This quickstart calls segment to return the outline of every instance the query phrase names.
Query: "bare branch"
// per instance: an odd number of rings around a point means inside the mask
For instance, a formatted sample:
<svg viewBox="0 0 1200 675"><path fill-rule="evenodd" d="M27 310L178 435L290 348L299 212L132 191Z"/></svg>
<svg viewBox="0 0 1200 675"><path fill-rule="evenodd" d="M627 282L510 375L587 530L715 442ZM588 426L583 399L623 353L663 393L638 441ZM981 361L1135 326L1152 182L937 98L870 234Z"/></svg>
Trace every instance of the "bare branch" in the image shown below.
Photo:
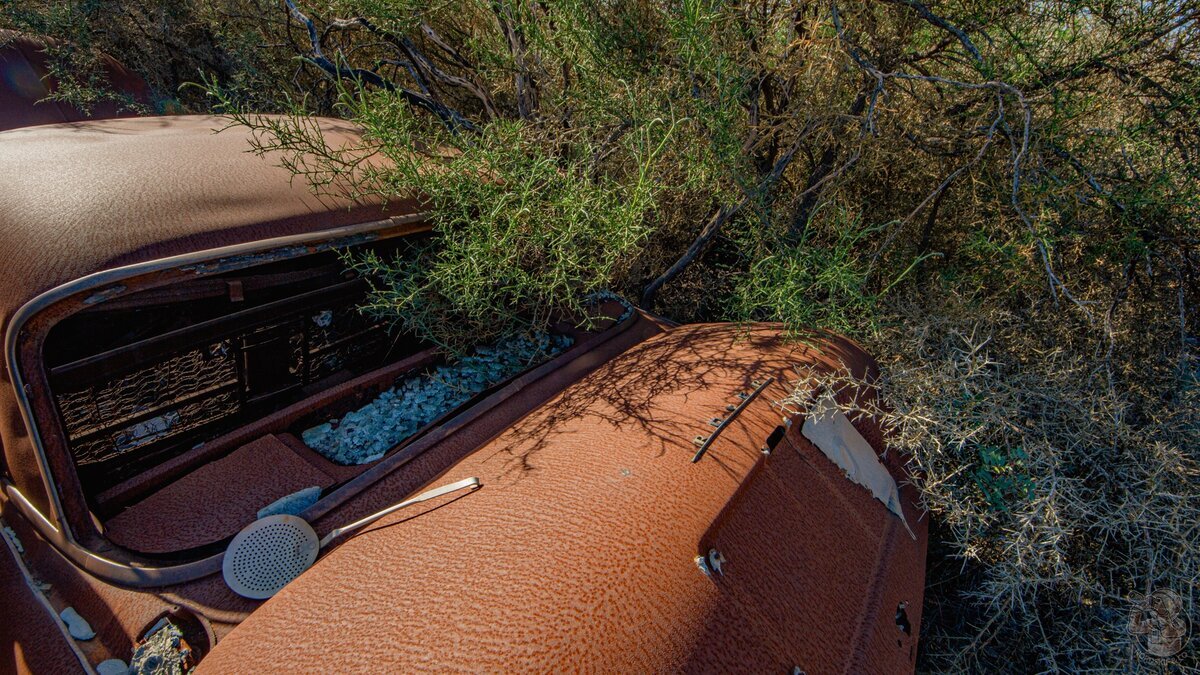
<svg viewBox="0 0 1200 675"><path fill-rule="evenodd" d="M414 43L407 38L402 38L403 45L415 64L437 80L445 84L466 90L477 98L481 103L488 118L496 119L498 115L494 102L489 92L480 84L474 80L457 76L444 71L433 63L430 59L420 52Z"/></svg>
<svg viewBox="0 0 1200 675"><path fill-rule="evenodd" d="M935 83L970 90L992 89L1002 96L1006 95L1015 99L1021 112L1021 125L1020 142L1010 133L1011 161L1010 204L1031 235L1044 267L1052 299L1057 302L1060 293L1081 309L1088 317L1092 316L1085 303L1075 298L1058 277L1053 268L1049 251L1032 218L1021 205L1020 192L1023 173L1023 165L1028 154L1032 133L1032 110L1023 93L1017 88L1005 82L997 80L975 83L928 75L919 75L898 71L885 73L876 68L846 36L835 2L832 6L832 16L836 30L851 58L871 76L878 80L880 91L887 80L902 80ZM997 119L1001 127L1007 124L1002 113Z"/></svg>
<svg viewBox="0 0 1200 675"><path fill-rule="evenodd" d="M916 0L884 0L891 3L904 5L912 9L925 21L952 34L958 40L977 63L982 65L983 58L980 52L970 39L965 32L931 11L928 7Z"/></svg>
<svg viewBox="0 0 1200 675"><path fill-rule="evenodd" d="M1095 56L1083 62L1062 68L1041 79L1038 86L1052 86L1063 80L1079 78L1093 71L1105 68L1111 59L1116 58L1137 52L1148 47L1167 35L1182 29L1188 24L1200 19L1200 10L1194 9L1178 17L1174 21L1164 24L1135 42Z"/></svg>
<svg viewBox="0 0 1200 675"><path fill-rule="evenodd" d="M474 70L474 66L455 49L439 34L427 23L423 21L420 23L422 31L430 41L441 49L454 62L461 67Z"/></svg>
<svg viewBox="0 0 1200 675"><path fill-rule="evenodd" d="M284 0L293 19L305 26L308 33L311 52L305 59L335 79L347 79L363 83L400 94L409 103L433 113L452 131L463 129L474 131L477 127L456 111L425 95L400 86L372 71L338 64L326 57L321 46L321 37L314 22L301 11L292 0ZM362 19L353 19L342 23L346 26L366 21Z"/></svg>
<svg viewBox="0 0 1200 675"><path fill-rule="evenodd" d="M485 88L476 81L450 74L441 69L422 53L412 40L405 36L399 36L382 29L364 17L330 21L322 35L322 44L326 35L333 30L346 30L361 28L381 37L407 59L406 61L387 61L387 63L404 67L426 96L432 99L429 76L447 85L464 89L479 99L489 119L496 119L497 113L492 98ZM446 44L428 24L422 23L422 30L435 44L454 56L457 64L466 66L466 61Z"/></svg>
<svg viewBox="0 0 1200 675"><path fill-rule="evenodd" d="M899 225L909 222L930 202L940 203L941 198L948 186L963 173L977 165L992 145L998 128L1004 118L1004 106L1003 97L997 94L997 112L985 135L985 140L974 156L968 161L953 171L921 202L903 219L893 228L871 260L872 269L878 259L890 246L900 229ZM932 229L932 219L926 229ZM926 241L927 236L923 236L921 240Z"/></svg>
<svg viewBox="0 0 1200 675"><path fill-rule="evenodd" d="M641 304L646 307L652 302L661 287L676 277L706 249L723 225L743 209L749 203L765 194L776 184L791 161L799 147L798 142L776 162L771 172L752 190L746 193L737 204L721 206L713 215L697 237L685 252L669 269L646 286L642 294Z"/></svg>
<svg viewBox="0 0 1200 675"><path fill-rule="evenodd" d="M515 25L515 18L509 5L497 1L492 7L505 37L516 68L514 76L517 95L518 113L522 119L530 119L536 116L538 108L538 97L536 81L530 72L525 38Z"/></svg>

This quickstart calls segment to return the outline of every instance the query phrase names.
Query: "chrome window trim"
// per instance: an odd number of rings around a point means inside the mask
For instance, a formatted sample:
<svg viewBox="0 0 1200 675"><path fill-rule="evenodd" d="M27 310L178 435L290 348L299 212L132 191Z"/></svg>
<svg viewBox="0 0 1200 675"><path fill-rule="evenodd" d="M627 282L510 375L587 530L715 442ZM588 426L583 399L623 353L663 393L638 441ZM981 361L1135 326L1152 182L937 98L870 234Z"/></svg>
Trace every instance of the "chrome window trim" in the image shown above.
<svg viewBox="0 0 1200 675"><path fill-rule="evenodd" d="M12 557L25 584L40 607L57 627L61 637L75 656L84 672L91 674L96 673L91 664L74 638L70 634L65 623L59 616L33 577L19 547L15 533L10 536L0 533L0 539L4 540L5 546Z"/></svg>
<svg viewBox="0 0 1200 675"><path fill-rule="evenodd" d="M199 278L264 263L263 258L253 255L295 246L274 260L293 259L357 243L406 235L415 232L399 232L379 237L379 230L428 220L428 213L421 212L342 227L249 242L177 255L99 271L60 285L35 296L14 312L5 336L5 358L17 403L39 466L50 509L48 517L7 480L3 481L4 491L40 534L71 561L100 579L131 587L142 588L185 582L219 571L223 553L191 562L165 566L139 565L112 560L96 553L78 542L67 521L33 413L26 382L19 365L18 338L26 323L43 310L58 302L93 289L103 288L84 301L99 303L122 294L126 289L117 282L155 272L195 265L190 271ZM244 258L219 265L203 265L240 256ZM308 250L312 244L320 244L316 250Z"/></svg>
<svg viewBox="0 0 1200 675"><path fill-rule="evenodd" d="M224 553L179 565L163 567L146 567L118 562L89 550L76 542L63 529L57 528L10 482L2 480L4 490L7 496L21 513L40 534L75 565L102 580L133 588L145 588L173 584L197 578L220 571Z"/></svg>

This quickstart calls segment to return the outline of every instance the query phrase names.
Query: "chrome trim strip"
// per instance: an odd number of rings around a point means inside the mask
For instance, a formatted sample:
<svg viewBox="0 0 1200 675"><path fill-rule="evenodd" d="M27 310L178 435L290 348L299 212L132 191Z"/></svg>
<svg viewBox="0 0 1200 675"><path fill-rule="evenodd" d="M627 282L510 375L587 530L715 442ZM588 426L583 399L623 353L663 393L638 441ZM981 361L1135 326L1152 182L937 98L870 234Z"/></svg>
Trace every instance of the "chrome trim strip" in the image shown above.
<svg viewBox="0 0 1200 675"><path fill-rule="evenodd" d="M745 397L739 405L726 417L721 421L711 435L705 438L700 448L694 455L691 461L693 463L698 462L704 455L717 438L732 421L739 416L744 409L751 403L771 384L775 381L775 377L769 377L766 381L761 383L752 393Z"/></svg>
<svg viewBox="0 0 1200 675"><path fill-rule="evenodd" d="M428 214L423 212L320 231L261 240L178 255L95 272L43 292L22 305L13 315L5 335L5 359L18 405L39 465L51 512L49 518L23 496L15 486L3 481L5 490L42 536L73 562L101 579L133 587L147 587L181 582L219 571L223 554L179 565L164 567L137 567L99 556L77 542L65 517L57 488L53 481L40 434L34 420L28 390L19 366L17 339L25 324L35 315L57 302L97 287L109 286L93 297L98 302L120 295L126 290L116 282L155 272L192 265L191 272L200 277L252 266L265 261L255 254L295 246L294 252L279 259L293 258L339 247L339 243L349 238L361 237L385 228L428 220ZM326 242L325 248L309 252L307 245ZM218 260L239 257L243 259L211 264Z"/></svg>
<svg viewBox="0 0 1200 675"><path fill-rule="evenodd" d="M42 609L47 612L52 622L56 624L62 637L78 660L84 672L94 675L95 671L64 623L56 612L43 591L35 582L21 554L17 549L15 534L0 533L0 539L4 540L24 581Z"/></svg>
<svg viewBox="0 0 1200 675"><path fill-rule="evenodd" d="M180 565L159 568L137 567L111 560L86 549L69 538L62 530L56 529L34 505L10 482L3 480L2 485L7 496L22 514L43 537L61 553L80 568L103 580L130 587L143 588L169 584L200 577L220 571L223 553L216 554L207 558Z"/></svg>

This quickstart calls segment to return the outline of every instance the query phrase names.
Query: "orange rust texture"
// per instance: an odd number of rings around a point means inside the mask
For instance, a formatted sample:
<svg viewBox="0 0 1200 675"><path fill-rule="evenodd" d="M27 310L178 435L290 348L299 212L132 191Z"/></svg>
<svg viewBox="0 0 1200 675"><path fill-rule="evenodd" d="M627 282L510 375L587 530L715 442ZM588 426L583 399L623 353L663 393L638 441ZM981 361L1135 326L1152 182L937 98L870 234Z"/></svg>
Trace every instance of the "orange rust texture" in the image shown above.
<svg viewBox="0 0 1200 675"><path fill-rule="evenodd" d="M330 665L346 671L466 668L475 671L598 669L614 671L733 670L758 672L911 671L915 654L913 638L900 632L892 619L897 602L906 601L914 635L919 629L926 532L909 486L901 488L907 517L919 536L913 541L894 516L799 436L796 426L757 471L761 445L783 416L771 403L787 393L797 365L848 366L861 374L872 368L868 356L846 340L832 339L821 349L783 343L775 327L687 326L651 338L609 361L446 470L437 483L478 475L484 488L422 510L393 515L332 551L229 634L201 664L200 672L259 672L286 663L303 666ZM728 428L700 462L692 465L693 439L756 379L780 378ZM421 473L418 459L412 473L400 472L316 524L319 532L390 503L396 495L422 487L404 483ZM721 548L728 562L723 576L705 577L694 562L697 552L710 545ZM859 430L881 451L879 431L860 419ZM899 482L904 478L894 455L886 462Z"/></svg>
<svg viewBox="0 0 1200 675"><path fill-rule="evenodd" d="M0 269L0 331L7 331L15 311L40 293L99 271L200 251L295 235L318 235L323 231L414 213L414 200L392 202L385 211L377 198L353 202L346 198L313 194L304 181L294 181L277 154L261 157L248 152L251 131L237 128L213 133L229 124L220 117L185 116L114 119L47 125L0 131L0 249L7 255ZM51 465L55 467L63 506L77 536L87 540L90 527L83 494L76 481L57 424L40 360L46 331L67 312L78 311L88 299L74 295L37 314L18 338L19 355ZM16 486L43 512L49 511L34 450L12 390L13 378L0 366L0 442L6 468ZM313 118L330 144L352 146L361 140L360 131L347 121ZM115 288L149 287L194 274L181 267L118 284ZM414 232L428 227L412 222L403 227ZM95 291L102 297L115 287Z"/></svg>
<svg viewBox="0 0 1200 675"><path fill-rule="evenodd" d="M220 574L213 574L190 582L143 591L122 588L100 581L67 561L37 534L9 503L0 501L0 513L24 541L26 562L42 581L52 585L51 600L57 609L71 605L87 618L97 632L95 654L127 658L132 642L164 612L180 606L201 616L219 640L262 604L239 596L227 588ZM591 347L579 357L520 388L520 393L500 402L485 413L453 428L434 446L367 491L387 504L394 504L499 433L571 383L637 343L661 331L661 327L650 317L636 313L631 325L605 341ZM366 510L350 511L339 505L328 515L329 529L362 516Z"/></svg>
<svg viewBox="0 0 1200 675"><path fill-rule="evenodd" d="M40 603L26 581L8 546L0 540L0 595L3 611L0 615L0 673L66 673L82 671L80 664L61 631L55 624L56 620Z"/></svg>

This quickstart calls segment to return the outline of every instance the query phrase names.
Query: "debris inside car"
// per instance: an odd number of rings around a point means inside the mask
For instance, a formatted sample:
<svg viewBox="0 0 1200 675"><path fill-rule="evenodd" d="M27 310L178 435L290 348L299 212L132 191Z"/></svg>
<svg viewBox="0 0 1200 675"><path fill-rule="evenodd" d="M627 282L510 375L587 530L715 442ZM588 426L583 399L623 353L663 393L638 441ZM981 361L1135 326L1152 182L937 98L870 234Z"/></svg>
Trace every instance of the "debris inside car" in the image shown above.
<svg viewBox="0 0 1200 675"><path fill-rule="evenodd" d="M429 372L409 376L365 405L344 415L305 430L301 436L304 443L335 463L343 465L366 464L382 458L386 451L485 390L561 352L572 344L569 336L540 334L533 337L515 337L490 346L478 346L473 353L449 364L439 365Z"/></svg>

